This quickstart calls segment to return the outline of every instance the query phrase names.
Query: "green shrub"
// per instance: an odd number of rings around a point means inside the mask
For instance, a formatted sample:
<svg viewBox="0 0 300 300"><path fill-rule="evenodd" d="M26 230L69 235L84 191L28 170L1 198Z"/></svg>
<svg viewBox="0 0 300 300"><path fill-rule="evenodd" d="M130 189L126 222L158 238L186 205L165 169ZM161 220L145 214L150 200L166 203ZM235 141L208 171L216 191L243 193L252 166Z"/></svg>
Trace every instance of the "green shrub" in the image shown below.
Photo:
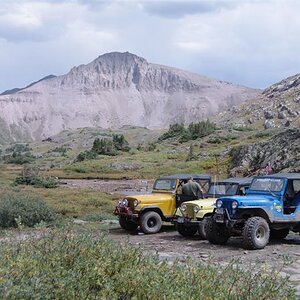
<svg viewBox="0 0 300 300"><path fill-rule="evenodd" d="M0 195L0 227L17 227L18 219L25 226L32 227L42 221L45 222L51 222L55 219L55 215L54 211L47 206L43 201L37 198L33 198L29 196L18 194L12 193Z"/></svg>
<svg viewBox="0 0 300 300"><path fill-rule="evenodd" d="M38 175L39 171L36 169L31 168L27 166L25 167L24 167L21 175L15 178L14 183L16 185L32 185L36 187L51 188L56 188L58 185L58 181L56 178L50 177L42 177Z"/></svg>
<svg viewBox="0 0 300 300"><path fill-rule="evenodd" d="M178 137L186 135L186 130L183 124L182 124L174 123L176 124L172 124L169 126L169 130L160 136L159 139L160 141L168 139L174 137Z"/></svg>
<svg viewBox="0 0 300 300"><path fill-rule="evenodd" d="M207 136L213 133L216 129L216 127L214 123L212 123L208 120L204 121L201 121L197 123L190 123L186 129L183 124L178 124L178 123L170 125L168 131L162 135L160 136L158 140L161 141L174 137L178 138L181 143Z"/></svg>
<svg viewBox="0 0 300 300"><path fill-rule="evenodd" d="M6 163L14 164L18 164L20 165L30 163L35 158L31 155L26 154L22 154L14 152L11 156L5 156L4 159Z"/></svg>
<svg viewBox="0 0 300 300"><path fill-rule="evenodd" d="M78 154L77 158L76 159L77 162L80 162L85 160L94 159L97 157L97 153L95 151L89 150L91 151L88 150L84 151Z"/></svg>
<svg viewBox="0 0 300 300"><path fill-rule="evenodd" d="M209 138L208 143L214 144L218 144L222 143L222 139L218 137L215 137L210 139Z"/></svg>
<svg viewBox="0 0 300 300"><path fill-rule="evenodd" d="M2 243L1 250L1 257L3 257L0 268L0 294L2 298L9 299L120 299L124 300L135 299L254 299L295 299L295 294L287 278L280 278L276 272L269 272L251 273L233 262L224 268L211 264L188 261L181 263L170 264L166 261L160 261L158 257L145 252L138 248L127 245L117 244L109 241L104 237L98 237L61 230L53 232L49 235L33 240L24 241L17 244Z"/></svg>

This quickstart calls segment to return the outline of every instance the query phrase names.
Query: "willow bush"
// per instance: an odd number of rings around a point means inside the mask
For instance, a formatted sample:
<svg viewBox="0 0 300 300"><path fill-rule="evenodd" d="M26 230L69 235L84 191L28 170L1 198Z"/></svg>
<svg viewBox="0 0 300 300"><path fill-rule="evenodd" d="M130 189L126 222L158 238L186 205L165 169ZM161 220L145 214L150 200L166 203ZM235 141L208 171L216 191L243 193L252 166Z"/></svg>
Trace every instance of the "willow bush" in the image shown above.
<svg viewBox="0 0 300 300"><path fill-rule="evenodd" d="M24 195L20 193L9 193L0 195L0 227L17 227L19 222L24 226L32 227L41 222L51 222L55 220L56 216L54 210L47 206L45 202L39 198L28 195Z"/></svg>
<svg viewBox="0 0 300 300"><path fill-rule="evenodd" d="M253 273L246 271L235 263L229 264L225 269L219 266L196 263L191 261L170 263L159 260L158 256L147 253L138 248L127 245L117 245L109 240L104 236L97 237L87 234L63 230L53 232L47 236L18 243L2 243L1 247L0 284L0 298L5 299L144 299L295 299L295 294L288 280L280 278L275 271L268 273Z"/></svg>

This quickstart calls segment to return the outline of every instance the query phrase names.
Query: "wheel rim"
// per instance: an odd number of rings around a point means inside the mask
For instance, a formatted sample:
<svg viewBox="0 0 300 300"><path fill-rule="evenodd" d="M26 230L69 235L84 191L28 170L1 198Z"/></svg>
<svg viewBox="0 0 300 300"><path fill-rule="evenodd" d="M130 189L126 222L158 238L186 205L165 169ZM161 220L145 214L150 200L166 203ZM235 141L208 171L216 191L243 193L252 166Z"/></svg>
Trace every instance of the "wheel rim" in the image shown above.
<svg viewBox="0 0 300 300"><path fill-rule="evenodd" d="M255 235L257 240L262 240L264 239L266 235L266 231L264 227L260 226L262 227L257 228Z"/></svg>
<svg viewBox="0 0 300 300"><path fill-rule="evenodd" d="M148 227L151 228L155 227L157 223L157 222L155 218L149 218L149 220L147 222Z"/></svg>

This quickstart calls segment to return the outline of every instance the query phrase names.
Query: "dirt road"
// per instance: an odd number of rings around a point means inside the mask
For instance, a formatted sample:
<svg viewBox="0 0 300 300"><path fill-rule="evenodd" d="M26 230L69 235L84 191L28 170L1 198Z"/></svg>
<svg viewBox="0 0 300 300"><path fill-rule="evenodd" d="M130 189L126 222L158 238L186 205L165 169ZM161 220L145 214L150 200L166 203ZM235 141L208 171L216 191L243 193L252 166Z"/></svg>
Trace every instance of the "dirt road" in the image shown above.
<svg viewBox="0 0 300 300"><path fill-rule="evenodd" d="M137 179L129 180L87 180L69 179L61 180L60 184L65 187L72 188L89 188L101 191L107 193L111 194L130 195L134 194L147 193L151 191L153 184L153 180L141 180Z"/></svg>

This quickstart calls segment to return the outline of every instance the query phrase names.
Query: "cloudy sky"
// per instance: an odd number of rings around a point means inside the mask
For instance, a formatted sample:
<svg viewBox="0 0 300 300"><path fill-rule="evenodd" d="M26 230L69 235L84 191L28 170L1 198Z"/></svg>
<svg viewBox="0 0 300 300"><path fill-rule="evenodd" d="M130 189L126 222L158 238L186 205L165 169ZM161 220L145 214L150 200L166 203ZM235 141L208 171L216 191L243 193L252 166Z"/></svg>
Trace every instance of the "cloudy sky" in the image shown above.
<svg viewBox="0 0 300 300"><path fill-rule="evenodd" d="M263 88L286 77L300 72L300 0L215 0L181 1L167 0L163 1L117 0L8 0L0 0L0 92L11 88L24 86L49 74L60 75L67 73L73 66L88 63L106 52L118 51L123 52L128 51L143 57L150 62L176 67L212 77L252 87Z"/></svg>

